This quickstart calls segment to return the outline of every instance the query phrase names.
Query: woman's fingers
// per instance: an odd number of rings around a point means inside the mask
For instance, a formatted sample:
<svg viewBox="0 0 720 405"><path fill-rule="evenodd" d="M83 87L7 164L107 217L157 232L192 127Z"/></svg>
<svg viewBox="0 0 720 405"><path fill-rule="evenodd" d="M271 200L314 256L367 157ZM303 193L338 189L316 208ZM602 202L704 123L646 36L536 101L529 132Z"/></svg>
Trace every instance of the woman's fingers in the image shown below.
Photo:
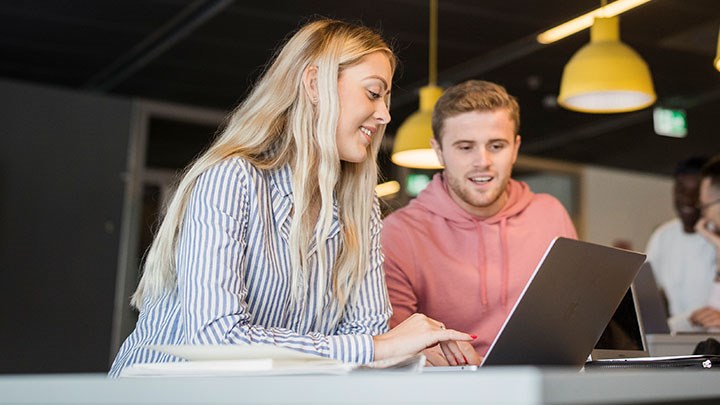
<svg viewBox="0 0 720 405"><path fill-rule="evenodd" d="M451 329L446 329L442 330L438 330L435 334L438 342L455 340L456 341L466 341L468 342L476 339L476 336L461 332Z"/></svg>
<svg viewBox="0 0 720 405"><path fill-rule="evenodd" d="M471 341L476 337L454 330L445 328L444 324L422 314L414 314L385 334L373 337L375 348L375 360L409 354L418 353L441 342L458 341ZM463 361L462 352L456 348L441 347L438 353L445 356L449 364L465 364L457 360Z"/></svg>
<svg viewBox="0 0 720 405"><path fill-rule="evenodd" d="M426 365L435 366L448 366L449 364L446 358L438 345L424 350L423 353L426 357Z"/></svg>
<svg viewBox="0 0 720 405"><path fill-rule="evenodd" d="M462 351L464 358L468 364L473 365L480 365L482 361L482 357L478 354L472 344L468 342L457 342L458 348Z"/></svg>
<svg viewBox="0 0 720 405"><path fill-rule="evenodd" d="M458 365L463 365L468 363L464 358L464 356L461 351L458 347L457 343L453 341L449 341L447 342L441 342L440 347L448 363L453 366Z"/></svg>
<svg viewBox="0 0 720 405"><path fill-rule="evenodd" d="M440 345L447 360L451 365L478 365L481 363L482 359L477 353L474 348L469 342L454 341L440 343ZM453 360L456 362L453 364Z"/></svg>

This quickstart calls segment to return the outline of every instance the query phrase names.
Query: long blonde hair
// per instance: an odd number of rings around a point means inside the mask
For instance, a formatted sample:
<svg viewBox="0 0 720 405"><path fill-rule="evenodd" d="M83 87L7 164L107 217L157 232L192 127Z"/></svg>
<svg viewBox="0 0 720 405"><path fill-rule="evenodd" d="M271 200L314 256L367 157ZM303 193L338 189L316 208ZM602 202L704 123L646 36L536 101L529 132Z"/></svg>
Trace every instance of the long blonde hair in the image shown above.
<svg viewBox="0 0 720 405"><path fill-rule="evenodd" d="M293 168L292 182L294 205L289 241L292 264L291 279L292 298L296 303L304 301L309 285L308 252L313 236L318 246L326 240L330 232L333 212L333 199L337 197L342 233L342 247L332 270L332 290L339 318L355 287L359 285L370 265L369 260L371 232L370 227L377 173L376 159L385 126L381 125L371 145L368 158L362 163L341 162L337 151L336 134L339 112L337 81L343 69L358 63L366 55L376 52L386 53L394 72L396 59L388 44L375 32L365 27L340 21L323 19L306 24L293 35L279 51L250 94L233 112L218 139L188 168L166 210L165 216L145 259L142 278L131 300L132 305L141 309L147 300L156 298L176 285L176 245L189 197L198 177L210 167L227 158L241 157L260 169L269 169L290 163ZM316 107L303 87L302 74L310 66L317 66L317 85L319 100ZM319 278L326 273L325 249L318 249ZM307 214L317 203L318 194L320 199L317 229Z"/></svg>

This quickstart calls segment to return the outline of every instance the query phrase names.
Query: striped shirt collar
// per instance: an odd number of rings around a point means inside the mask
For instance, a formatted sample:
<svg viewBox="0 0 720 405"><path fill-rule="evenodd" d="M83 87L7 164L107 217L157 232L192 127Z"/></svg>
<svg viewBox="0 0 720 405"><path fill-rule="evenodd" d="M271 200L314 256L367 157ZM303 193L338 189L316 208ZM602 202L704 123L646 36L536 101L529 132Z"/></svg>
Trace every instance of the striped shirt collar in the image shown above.
<svg viewBox="0 0 720 405"><path fill-rule="evenodd" d="M268 170L272 185L277 189L279 195L283 197L287 205L285 209L276 206L276 214L281 225L281 233L287 240L289 229L289 223L284 223L290 220L289 215L293 205L292 176L292 172L290 164L284 164L284 165ZM331 229L328 237L331 238L338 234L340 229L339 216L339 208L337 199L335 193L333 193L333 213ZM311 250L315 251L314 242L311 245ZM286 205L278 201L274 204Z"/></svg>
<svg viewBox="0 0 720 405"><path fill-rule="evenodd" d="M269 170L270 178L272 183L278 190L283 197L287 197L292 198L293 191L292 190L292 171L290 165L286 163L281 166Z"/></svg>

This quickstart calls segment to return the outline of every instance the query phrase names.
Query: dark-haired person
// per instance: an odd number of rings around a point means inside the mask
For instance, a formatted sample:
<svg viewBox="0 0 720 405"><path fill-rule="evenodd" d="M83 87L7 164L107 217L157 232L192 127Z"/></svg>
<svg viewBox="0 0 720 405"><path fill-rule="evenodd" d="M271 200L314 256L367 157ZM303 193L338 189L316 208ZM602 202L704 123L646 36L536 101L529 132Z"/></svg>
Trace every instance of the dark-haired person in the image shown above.
<svg viewBox="0 0 720 405"><path fill-rule="evenodd" d="M672 331L692 330L693 326L688 321L690 314L695 310L705 305L709 297L711 285L715 275L714 265L715 259L715 252L713 247L703 236L696 232L695 227L701 215L698 207L701 170L707 159L699 157L692 157L678 163L674 172L673 201L677 217L659 226L651 236L646 249L648 261L651 263L656 280L668 303L669 324Z"/></svg>

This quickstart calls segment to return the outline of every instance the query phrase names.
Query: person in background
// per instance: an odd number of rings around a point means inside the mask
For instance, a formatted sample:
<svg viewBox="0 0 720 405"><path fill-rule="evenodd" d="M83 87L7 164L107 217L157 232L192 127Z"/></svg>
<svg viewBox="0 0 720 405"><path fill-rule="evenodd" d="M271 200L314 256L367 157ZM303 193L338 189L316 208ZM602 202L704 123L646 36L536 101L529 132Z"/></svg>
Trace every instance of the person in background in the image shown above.
<svg viewBox="0 0 720 405"><path fill-rule="evenodd" d="M471 80L448 88L438 101L432 115L433 140L432 146L444 168L410 204L386 217L382 235L382 245L385 256L384 265L390 298L394 311L390 324L396 326L418 311L440 321L449 327L470 332L479 337L471 343L458 342L466 357L484 356L549 245L557 237L577 238L576 232L567 212L558 200L550 195L533 193L525 183L513 180L511 176L521 142L519 108L518 101L499 85L484 81ZM425 351L429 364L446 365L448 356L440 346Z"/></svg>
<svg viewBox="0 0 720 405"><path fill-rule="evenodd" d="M380 35L364 27L333 20L319 20L303 26L283 46L245 101L234 111L218 139L185 172L147 256L139 286L131 301L141 311L137 325L120 349L109 373L114 376L136 363L179 361L174 357L148 349L146 345L175 344L271 344L349 362L362 363L415 353L439 343L456 362L463 362L456 341L472 341L472 336L448 328L425 315L416 315L389 331L387 322L391 314L382 267L380 246L381 212L373 189L377 181L376 156L389 118L389 101L396 58Z"/></svg>
<svg viewBox="0 0 720 405"><path fill-rule="evenodd" d="M707 305L694 311L690 316L690 321L695 325L705 328L720 328L720 154L709 161L702 171L699 194L698 207L702 215L695 227L697 233L703 236L713 247L715 255L714 269L715 273Z"/></svg>
<svg viewBox="0 0 720 405"><path fill-rule="evenodd" d="M699 157L692 157L678 163L674 172L673 198L674 207L678 217L663 224L654 231L650 238L646 249L647 259L651 264L658 285L667 299L670 329L674 331L691 330L692 326L688 320L692 311L704 306L708 299L715 272L715 252L712 245L701 235L694 230L700 216L698 201L701 171L706 159Z"/></svg>

